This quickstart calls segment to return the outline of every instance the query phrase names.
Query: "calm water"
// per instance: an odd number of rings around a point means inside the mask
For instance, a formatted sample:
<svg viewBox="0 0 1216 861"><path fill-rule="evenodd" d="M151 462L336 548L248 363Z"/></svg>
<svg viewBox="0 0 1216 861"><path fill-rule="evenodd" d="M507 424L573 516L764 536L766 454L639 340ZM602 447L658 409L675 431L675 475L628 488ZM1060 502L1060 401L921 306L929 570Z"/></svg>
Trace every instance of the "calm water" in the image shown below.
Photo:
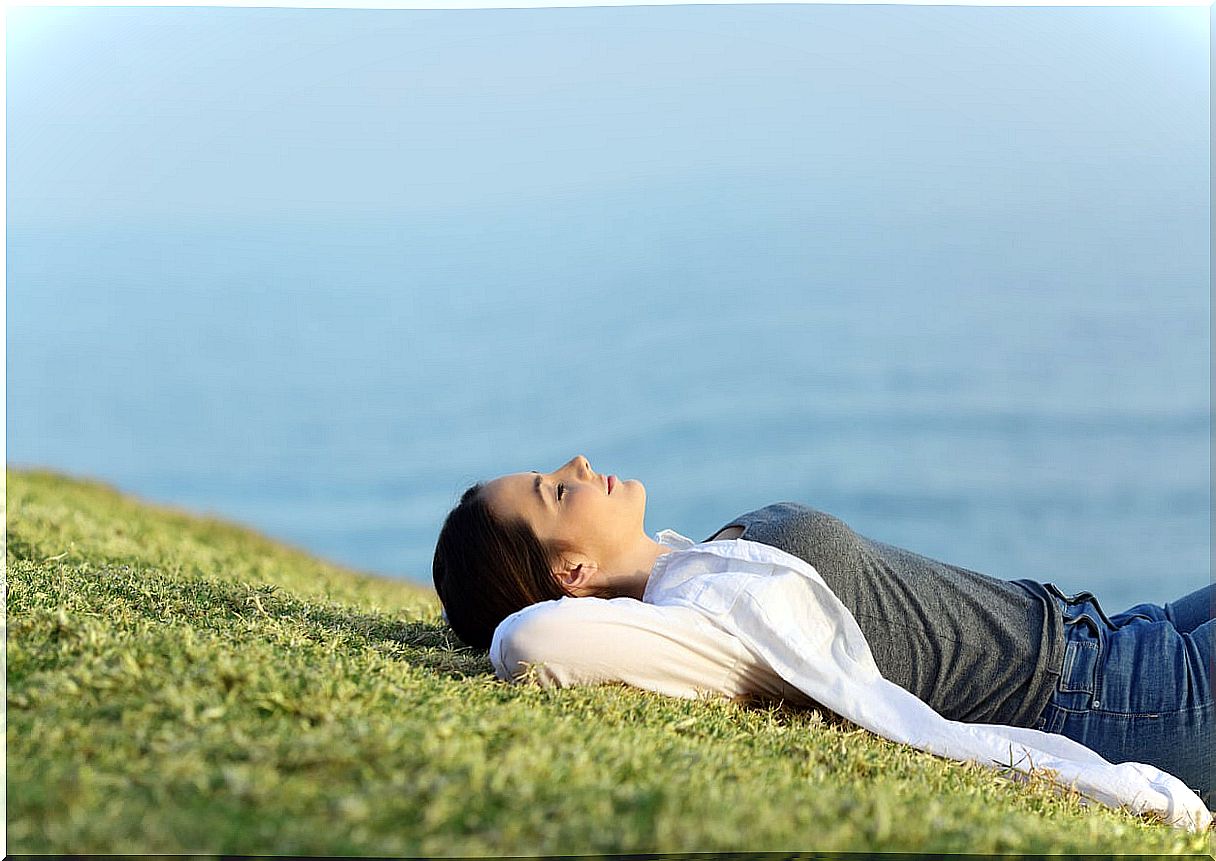
<svg viewBox="0 0 1216 861"><path fill-rule="evenodd" d="M667 85L661 133L691 144L653 147L644 171L621 161L561 168L555 180L508 193L498 186L443 203L342 204L319 194L305 207L254 211L200 205L198 212L158 156L161 208L114 205L94 186L77 199L36 194L36 171L98 157L87 145L89 124L118 123L103 111L54 114L69 92L48 87L34 66L10 68L7 459L105 479L139 495L225 516L354 567L429 583L431 550L442 518L470 482L514 470L551 469L582 451L595 469L646 483L648 533L671 527L700 540L741 512L786 499L830 510L869 536L1004 578L1030 577L1095 592L1109 610L1178 596L1210 581L1210 321L1206 86L1163 40L1157 50L1177 63L1117 104L1107 97L1111 76L1142 72L1112 45L1141 45L1121 22L1077 48L1067 89L1022 54L1037 76L1018 87L980 74L961 83L951 62L972 62L983 27L1008 34L1010 18L969 18L965 29L918 30L921 51L947 59L914 90L890 95L897 68L875 83L858 78L864 57L843 72L852 88L889 94L874 113L843 114L807 88L824 70L812 62L793 68L772 114L756 108L744 122L711 113L669 117L697 81L687 68L645 67ZM536 143L551 128L600 138L604 111L546 113L542 98L527 90ZM826 109L835 121L830 159L803 159L787 135L811 138ZM783 29L777 11L695 10L709 16L747 15L750 27ZM613 36L643 56L673 50L621 29ZM1054 45L1039 17L1018 50ZM702 100L754 105L746 94L696 89ZM605 93L619 80L597 66L608 53L587 60ZM487 141L476 175L490 186L494 151ZM527 147L515 140L497 167L514 170ZM259 187L249 178L227 190L252 201ZM994 92L1004 101L984 115L975 94ZM970 33L966 54L952 53L947 35ZM270 10L225 10L263 13L246 23L282 27ZM318 171L344 170L317 151ZM563 10L607 16L640 10ZM162 46L161 64L187 54Z"/></svg>

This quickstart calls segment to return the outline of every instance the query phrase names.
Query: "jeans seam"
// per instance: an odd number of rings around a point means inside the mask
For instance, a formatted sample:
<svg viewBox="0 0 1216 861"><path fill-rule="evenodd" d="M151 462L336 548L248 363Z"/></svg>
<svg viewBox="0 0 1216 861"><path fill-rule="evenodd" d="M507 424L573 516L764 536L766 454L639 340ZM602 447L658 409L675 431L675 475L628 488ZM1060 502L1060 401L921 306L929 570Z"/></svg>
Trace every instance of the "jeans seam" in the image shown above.
<svg viewBox="0 0 1216 861"><path fill-rule="evenodd" d="M1131 712L1114 711L1103 708L1096 708L1074 709L1056 704L1052 704L1058 711L1073 715L1096 714L1106 717L1125 718L1171 717L1188 713L1194 711L1210 708L1213 703L1209 702L1198 704L1184 708L1165 711Z"/></svg>

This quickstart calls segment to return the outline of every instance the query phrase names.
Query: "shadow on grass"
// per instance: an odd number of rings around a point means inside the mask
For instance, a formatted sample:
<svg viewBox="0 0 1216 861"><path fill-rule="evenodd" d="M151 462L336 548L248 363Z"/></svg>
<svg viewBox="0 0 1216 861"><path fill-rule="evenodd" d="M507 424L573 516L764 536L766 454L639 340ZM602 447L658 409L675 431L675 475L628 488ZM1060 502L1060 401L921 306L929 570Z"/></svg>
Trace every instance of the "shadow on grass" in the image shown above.
<svg viewBox="0 0 1216 861"><path fill-rule="evenodd" d="M230 632L234 619L277 621L295 629L312 641L330 643L339 640L354 649L372 647L386 656L452 679L494 674L487 652L473 649L462 643L444 622L404 618L302 599L280 591L278 586L202 577L172 577L153 567L122 565L81 566L67 565L39 565L30 574L59 581L56 588L84 592L96 610L108 615L114 611L113 603L120 603L134 613L157 622L179 619L202 629ZM244 633L256 636L256 629Z"/></svg>
<svg viewBox="0 0 1216 861"><path fill-rule="evenodd" d="M311 641L330 644L339 640L352 649L373 648L389 659L402 661L440 677L452 680L495 676L488 652L467 647L441 619L398 618L386 613L364 612L345 606L301 599L271 584L256 584L206 577L168 576L155 567L123 565L91 566L38 566L34 573L56 579L60 587L86 593L97 611L113 613L115 604L123 604L129 611L158 622L179 619L197 627L231 635L234 618L254 622L260 619L289 626ZM856 729L855 725L823 707L802 706L755 696L735 699L741 707L766 711L778 719L803 717L809 711L818 711L824 721L845 730ZM258 637L256 625L241 632L243 636Z"/></svg>

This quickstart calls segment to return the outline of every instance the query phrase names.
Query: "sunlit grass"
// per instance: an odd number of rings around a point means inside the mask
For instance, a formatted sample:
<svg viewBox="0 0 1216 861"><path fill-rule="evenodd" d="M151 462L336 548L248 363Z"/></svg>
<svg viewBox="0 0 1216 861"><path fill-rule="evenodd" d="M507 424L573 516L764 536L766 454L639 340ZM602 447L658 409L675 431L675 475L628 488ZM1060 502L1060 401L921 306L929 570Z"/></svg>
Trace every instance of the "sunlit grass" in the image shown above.
<svg viewBox="0 0 1216 861"><path fill-rule="evenodd" d="M8 851L15 853L163 853L467 855L830 850L957 852L1210 853L1208 839L1092 805L1044 785L1015 783L988 769L943 760L804 711L714 700L684 701L617 686L554 691L495 681L486 654L462 648L440 623L438 601L427 589L342 569L233 525L142 503L102 485L45 473L7 470Z"/></svg>

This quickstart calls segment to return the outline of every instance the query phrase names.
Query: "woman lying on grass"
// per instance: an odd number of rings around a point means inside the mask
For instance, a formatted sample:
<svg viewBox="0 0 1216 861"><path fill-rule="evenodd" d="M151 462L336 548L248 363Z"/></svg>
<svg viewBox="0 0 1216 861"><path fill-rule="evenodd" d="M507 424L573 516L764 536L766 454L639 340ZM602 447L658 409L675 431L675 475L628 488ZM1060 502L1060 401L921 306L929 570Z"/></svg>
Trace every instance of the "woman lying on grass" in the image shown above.
<svg viewBox="0 0 1216 861"><path fill-rule="evenodd" d="M450 625L463 642L490 651L497 675L504 680L563 685L619 682L675 696L757 697L828 709L878 734L946 757L1047 774L1093 799L1192 829L1211 824L1214 708L1211 685L1215 630L1211 585L1163 606L1142 603L1109 618L1089 591L1067 597L1051 583L1000 580L863 537L835 517L802 505L780 502L740 516L700 544L667 529L651 540L643 529L646 495L642 482L597 474L580 455L552 473L521 472L469 487L442 525L433 562L434 583Z"/></svg>

